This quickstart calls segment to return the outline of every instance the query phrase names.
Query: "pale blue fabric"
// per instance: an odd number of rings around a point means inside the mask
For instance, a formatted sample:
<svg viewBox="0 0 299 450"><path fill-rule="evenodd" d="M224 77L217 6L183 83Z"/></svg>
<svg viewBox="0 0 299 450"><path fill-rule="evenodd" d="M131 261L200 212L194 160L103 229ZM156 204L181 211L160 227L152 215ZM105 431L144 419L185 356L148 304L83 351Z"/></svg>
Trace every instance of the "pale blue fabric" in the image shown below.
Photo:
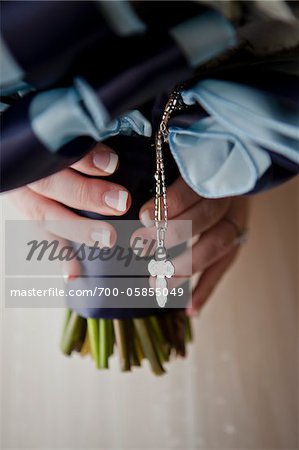
<svg viewBox="0 0 299 450"><path fill-rule="evenodd" d="M299 125L298 118L299 111L282 102L278 98L254 88L227 81L215 80L203 80L190 90L183 92L184 103L191 104L198 103L211 115L193 124L190 128L186 129L175 127L170 127L169 140L170 148L183 177L193 190L206 197L215 198L244 194L253 189L258 180L272 164L268 153L264 148L278 153L299 164Z"/></svg>
<svg viewBox="0 0 299 450"><path fill-rule="evenodd" d="M0 102L0 113L4 112L5 110L9 108L9 105L2 102Z"/></svg>
<svg viewBox="0 0 299 450"><path fill-rule="evenodd" d="M126 36L137 33L142 33L146 31L146 26L142 20L138 16L131 5L129 1L125 0L117 1L119 0L109 1L101 1L97 0L96 2L101 10L107 21L116 34L122 36Z"/></svg>
<svg viewBox="0 0 299 450"><path fill-rule="evenodd" d="M12 89L19 85L23 78L24 74L22 69L12 55L3 39L0 34L0 55L1 59L0 70L0 79L1 95L6 95L7 92L11 92Z"/></svg>
<svg viewBox="0 0 299 450"><path fill-rule="evenodd" d="M235 29L222 15L215 11L210 11L199 16L188 20L174 27L170 30L170 34L184 54L192 67L196 67L201 64L209 60L235 45L237 41Z"/></svg>
<svg viewBox="0 0 299 450"><path fill-rule="evenodd" d="M27 83L23 81L24 73L23 69L22 69L14 58L1 35L0 36L0 56L1 60L0 65L0 92L1 96L8 96L17 93L24 94L32 90L32 86Z"/></svg>
<svg viewBox="0 0 299 450"><path fill-rule="evenodd" d="M40 141L51 151L56 152L65 144L82 135L90 136L97 141L102 141L107 138L118 134L130 135L135 133L147 136L151 136L151 126L147 119L137 110L130 111L114 120L109 121L108 116L103 106L98 103L97 111L94 110L96 103L92 105L92 114L89 109L89 116L81 105L82 97L76 88L67 88L65 89L56 89L44 92L36 95L31 103L29 112L32 128ZM85 106L91 105L89 100Z"/></svg>

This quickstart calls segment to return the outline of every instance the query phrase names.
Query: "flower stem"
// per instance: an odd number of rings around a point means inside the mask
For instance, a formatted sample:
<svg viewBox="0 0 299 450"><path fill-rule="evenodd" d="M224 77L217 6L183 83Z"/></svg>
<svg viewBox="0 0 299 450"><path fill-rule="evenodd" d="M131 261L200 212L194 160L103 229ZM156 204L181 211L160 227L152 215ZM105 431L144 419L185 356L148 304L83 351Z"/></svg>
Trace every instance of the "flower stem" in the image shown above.
<svg viewBox="0 0 299 450"><path fill-rule="evenodd" d="M100 368L99 353L99 336L98 323L98 319L90 318L88 318L87 321L89 339L91 350L91 352L97 368Z"/></svg>
<svg viewBox="0 0 299 450"><path fill-rule="evenodd" d="M84 342L81 349L80 353L82 357L83 357L89 354L90 352L90 347L88 331L86 331Z"/></svg>
<svg viewBox="0 0 299 450"><path fill-rule="evenodd" d="M136 348L136 340L133 338L136 333L133 322L132 320L128 320L127 325L127 334L129 346L130 359L132 366L138 366L138 368L141 364L141 360L139 356L138 352Z"/></svg>
<svg viewBox="0 0 299 450"><path fill-rule="evenodd" d="M193 337L192 326L190 318L187 315L186 318L186 326L185 330L186 336L186 342L189 343L193 341Z"/></svg>
<svg viewBox="0 0 299 450"><path fill-rule="evenodd" d="M156 342L156 346L161 362L167 362L169 359L168 354L167 345L158 321L156 316L153 316L149 317L149 324L151 328L153 337Z"/></svg>
<svg viewBox="0 0 299 450"><path fill-rule="evenodd" d="M108 361L108 327L107 320L105 319L99 319L99 359L100 367L101 369L105 368L109 368Z"/></svg>
<svg viewBox="0 0 299 450"><path fill-rule="evenodd" d="M153 339L151 335L149 324L147 320L139 318L137 319L133 319L134 324L135 328L140 340L145 356L149 361L153 372L157 375L162 375L165 371L158 356L156 348Z"/></svg>
<svg viewBox="0 0 299 450"><path fill-rule="evenodd" d="M111 319L108 319L106 320L107 324L107 339L108 357L109 357L113 354L114 348L114 342L115 338L114 334L113 323Z"/></svg>
<svg viewBox="0 0 299 450"><path fill-rule="evenodd" d="M67 321L65 327L61 342L61 348L62 352L66 355L70 355L75 348L81 340L85 325L85 319L79 316L75 312L71 312L70 316L69 316Z"/></svg>
<svg viewBox="0 0 299 450"><path fill-rule="evenodd" d="M126 333L124 321L125 320L115 319L113 321L115 337L118 349L119 358L121 371L130 371L131 369L130 361L129 357L128 344L126 336Z"/></svg>

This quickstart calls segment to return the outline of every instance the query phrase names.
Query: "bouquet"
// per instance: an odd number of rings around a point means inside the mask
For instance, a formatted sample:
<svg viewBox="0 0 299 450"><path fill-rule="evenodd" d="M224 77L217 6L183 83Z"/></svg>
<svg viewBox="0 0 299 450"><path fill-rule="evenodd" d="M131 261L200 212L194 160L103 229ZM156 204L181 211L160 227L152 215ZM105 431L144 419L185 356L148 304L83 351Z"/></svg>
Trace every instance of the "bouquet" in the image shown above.
<svg viewBox="0 0 299 450"><path fill-rule="evenodd" d="M185 357L187 344L192 341L192 332L190 319L186 314L185 307L186 303L172 304L170 308L138 309L122 311L121 300L119 304L119 309L115 309L107 315L105 309L110 305L109 298L103 310L100 305L94 307L101 308L93 314L83 301L79 307L68 304L61 340L61 350L68 357L77 351L82 357L90 355L97 369L109 369L109 358L117 351L121 371L129 371L135 366L141 366L144 359L148 360L152 371L156 375L162 375L165 371L165 364L174 357ZM132 194L132 206L125 216L114 218L113 225L117 230L120 241L124 248L131 232L126 230L123 219L137 220L140 208L152 194L155 159L150 140L140 136L117 136L107 142L118 151L120 163L117 173L109 177L113 181L125 185ZM99 279L103 287L108 283L107 277L101 278L100 273L111 275L107 266L107 261L102 263L103 273L101 267L86 261L84 269L84 278L70 282L78 287L93 288ZM166 183L170 184L178 177L178 169L169 151L165 153L165 160L167 164ZM80 215L108 221L109 217L88 214L82 211ZM140 267L140 262L136 264Z"/></svg>

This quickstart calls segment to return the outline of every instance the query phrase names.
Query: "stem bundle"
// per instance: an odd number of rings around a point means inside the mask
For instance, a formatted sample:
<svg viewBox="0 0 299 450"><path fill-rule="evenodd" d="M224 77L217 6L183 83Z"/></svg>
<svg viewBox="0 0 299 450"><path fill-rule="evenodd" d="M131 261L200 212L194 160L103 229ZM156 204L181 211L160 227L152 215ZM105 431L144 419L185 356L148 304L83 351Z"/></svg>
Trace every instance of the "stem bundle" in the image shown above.
<svg viewBox="0 0 299 450"><path fill-rule="evenodd" d="M84 356L90 354L97 369L109 369L109 357L114 353L114 349L117 349L121 371L130 371L133 366L141 366L142 360L147 359L154 375L162 375L165 371L164 364L169 361L171 356L179 356L184 357L186 353L186 344L192 341L192 332L190 320L182 310L172 310L161 315L143 318L123 319L100 319L90 318L86 319L77 315L74 311L67 310L61 341L61 349L64 354L69 356L75 351Z"/></svg>

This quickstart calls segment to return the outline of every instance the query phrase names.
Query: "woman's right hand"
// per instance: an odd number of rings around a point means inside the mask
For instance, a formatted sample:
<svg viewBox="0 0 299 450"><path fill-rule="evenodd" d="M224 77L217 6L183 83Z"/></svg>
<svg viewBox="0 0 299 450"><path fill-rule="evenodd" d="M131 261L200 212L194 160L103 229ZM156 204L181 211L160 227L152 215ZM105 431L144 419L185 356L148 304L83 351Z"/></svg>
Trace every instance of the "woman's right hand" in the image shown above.
<svg viewBox="0 0 299 450"><path fill-rule="evenodd" d="M87 211L109 216L121 215L127 212L131 203L131 198L129 193L123 186L101 179L87 177L84 175L101 176L109 176L115 171L118 165L118 156L111 148L99 142L90 153L70 167L26 186L15 190L9 195L14 204L23 214L28 219L42 222L44 227L49 234L59 238L62 246L68 240L86 244L92 247L97 241L99 246L112 247L116 241L116 233L111 224L101 221L83 218L71 210L71 208ZM79 220L84 221L84 226L77 226ZM63 223L74 224L74 226L62 226Z"/></svg>

